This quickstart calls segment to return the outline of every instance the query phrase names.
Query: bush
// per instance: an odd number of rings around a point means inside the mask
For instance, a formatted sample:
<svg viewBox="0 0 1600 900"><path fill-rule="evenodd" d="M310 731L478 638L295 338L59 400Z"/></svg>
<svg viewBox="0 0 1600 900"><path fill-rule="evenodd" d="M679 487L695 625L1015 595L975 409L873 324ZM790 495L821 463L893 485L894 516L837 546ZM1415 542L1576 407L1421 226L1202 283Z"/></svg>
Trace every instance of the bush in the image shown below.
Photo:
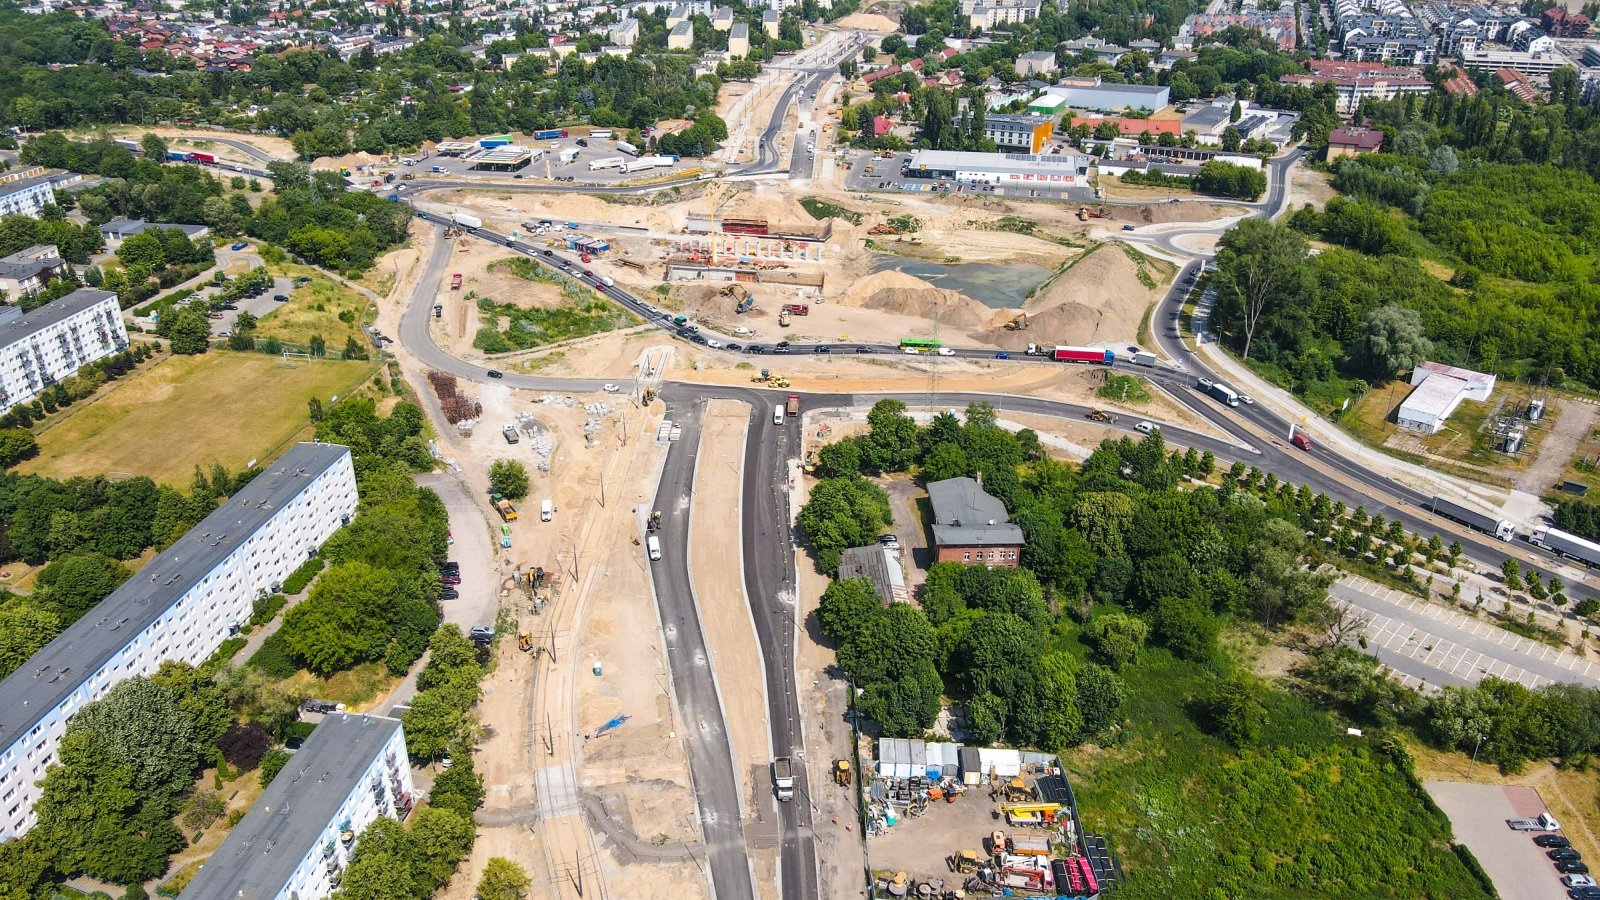
<svg viewBox="0 0 1600 900"><path fill-rule="evenodd" d="M271 746L271 739L266 730L255 724L240 723L233 726L217 741L217 746L230 766L240 772L248 771L260 764L263 756Z"/></svg>
<svg viewBox="0 0 1600 900"><path fill-rule="evenodd" d="M281 592L258 598L252 605L252 615L249 623L254 626L264 625L271 621L282 609L288 600Z"/></svg>
<svg viewBox="0 0 1600 900"><path fill-rule="evenodd" d="M266 788L290 760L290 753L277 747L269 750L261 757L259 765L259 777L261 785Z"/></svg>
<svg viewBox="0 0 1600 900"><path fill-rule="evenodd" d="M266 638L258 649L248 660L247 665L275 678L286 678L295 674L298 669L281 631Z"/></svg>
<svg viewBox="0 0 1600 900"><path fill-rule="evenodd" d="M291 596L302 592L315 576L320 573L325 564L325 560L320 556L313 556L291 573L285 580L280 589L280 593Z"/></svg>

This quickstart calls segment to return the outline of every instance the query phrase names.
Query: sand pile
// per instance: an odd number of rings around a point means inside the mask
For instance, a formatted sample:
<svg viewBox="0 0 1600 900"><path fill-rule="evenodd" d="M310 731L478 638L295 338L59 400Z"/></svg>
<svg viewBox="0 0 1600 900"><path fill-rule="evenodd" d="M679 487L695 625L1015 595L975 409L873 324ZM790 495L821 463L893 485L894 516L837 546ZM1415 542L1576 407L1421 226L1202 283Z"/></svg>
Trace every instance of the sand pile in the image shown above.
<svg viewBox="0 0 1600 900"><path fill-rule="evenodd" d="M1030 321L1028 330L996 333L995 340L1008 349L1022 349L1027 343L1068 344L1131 343L1135 341L1145 311L1157 298L1160 292L1146 287L1140 282L1138 265L1117 245L1107 244L1096 248L1063 275L1037 293L1023 308ZM995 315L991 325L999 326L1015 316L1009 311Z"/></svg>
<svg viewBox="0 0 1600 900"><path fill-rule="evenodd" d="M868 13L855 13L841 18L835 23L838 27L846 29L856 29L889 33L897 31L898 27L895 21L884 15Z"/></svg>
<svg viewBox="0 0 1600 900"><path fill-rule="evenodd" d="M939 288L924 280L898 271L888 270L871 274L853 283L845 293L832 301L841 305L919 317L931 320L937 317L941 325L956 327L978 327L990 317L991 311L981 303L955 291Z"/></svg>

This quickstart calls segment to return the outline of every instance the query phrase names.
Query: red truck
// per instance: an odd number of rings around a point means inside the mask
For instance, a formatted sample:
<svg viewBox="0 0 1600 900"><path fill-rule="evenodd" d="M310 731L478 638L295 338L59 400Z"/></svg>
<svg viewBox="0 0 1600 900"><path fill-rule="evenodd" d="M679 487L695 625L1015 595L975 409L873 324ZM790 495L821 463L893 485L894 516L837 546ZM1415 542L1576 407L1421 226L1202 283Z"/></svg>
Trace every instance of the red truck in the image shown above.
<svg viewBox="0 0 1600 900"><path fill-rule="evenodd" d="M782 306L782 311L790 313L792 315L805 316L809 316L809 306L801 304L786 304Z"/></svg>
<svg viewBox="0 0 1600 900"><path fill-rule="evenodd" d="M794 417L798 415L800 410L800 399L798 394L788 394L785 414L789 417Z"/></svg>
<svg viewBox="0 0 1600 900"><path fill-rule="evenodd" d="M452 274L451 286L451 290L460 290L462 284L463 276L459 273Z"/></svg>
<svg viewBox="0 0 1600 900"><path fill-rule="evenodd" d="M1055 346L1051 355L1054 360L1061 361L1092 363L1109 365L1114 363L1115 356L1114 351L1096 348L1064 346Z"/></svg>
<svg viewBox="0 0 1600 900"><path fill-rule="evenodd" d="M212 165L216 165L216 158L213 154L196 152L190 152L188 155L189 161Z"/></svg>

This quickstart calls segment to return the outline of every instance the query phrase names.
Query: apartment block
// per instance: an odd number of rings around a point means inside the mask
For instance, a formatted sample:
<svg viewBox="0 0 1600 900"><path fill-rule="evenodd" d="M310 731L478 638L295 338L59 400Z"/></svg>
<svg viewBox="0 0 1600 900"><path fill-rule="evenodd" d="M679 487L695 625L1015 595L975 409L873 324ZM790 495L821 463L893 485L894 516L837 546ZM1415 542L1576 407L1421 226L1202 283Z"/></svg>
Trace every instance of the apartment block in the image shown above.
<svg viewBox="0 0 1600 900"><path fill-rule="evenodd" d="M1030 154L1040 153L1051 141L1054 131L1054 119L1047 116L1000 114L988 114L984 120L984 137L994 141L1002 151L1010 150Z"/></svg>
<svg viewBox="0 0 1600 900"><path fill-rule="evenodd" d="M0 841L20 836L37 824L33 808L40 794L38 783L53 762L68 722L83 705L98 700L123 679L150 675L167 659L198 666L249 618L254 600L273 591L355 513L357 492L349 448L332 444L300 443L286 454L0 683Z"/></svg>
<svg viewBox="0 0 1600 900"><path fill-rule="evenodd" d="M0 290L5 291L7 299L13 300L36 293L68 269L55 244L38 244L0 258Z"/></svg>
<svg viewBox="0 0 1600 900"><path fill-rule="evenodd" d="M128 338L115 292L82 288L25 314L0 319L0 412L33 400L42 392L75 373L82 366L126 349Z"/></svg>
<svg viewBox="0 0 1600 900"><path fill-rule="evenodd" d="M413 807L415 791L401 721L378 716L337 714L321 722L244 817L181 893L181 900L221 900L244 897L262 900L317 900L331 894L367 826L385 816L403 820Z"/></svg>
<svg viewBox="0 0 1600 900"><path fill-rule="evenodd" d="M38 218L45 205L54 203L54 185L52 180L45 176L39 176L19 179L0 185L0 216L21 215Z"/></svg>
<svg viewBox="0 0 1600 900"><path fill-rule="evenodd" d="M687 50L692 49L694 38L694 31L693 22L685 21L672 28L668 35L667 44L667 50Z"/></svg>

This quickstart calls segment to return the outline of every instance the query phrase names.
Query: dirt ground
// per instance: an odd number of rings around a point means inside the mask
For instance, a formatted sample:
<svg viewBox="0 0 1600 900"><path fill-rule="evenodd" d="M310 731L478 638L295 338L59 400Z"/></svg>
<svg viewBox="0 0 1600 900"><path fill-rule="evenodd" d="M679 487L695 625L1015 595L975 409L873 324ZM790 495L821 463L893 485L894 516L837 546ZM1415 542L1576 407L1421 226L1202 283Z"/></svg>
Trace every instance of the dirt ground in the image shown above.
<svg viewBox="0 0 1600 900"><path fill-rule="evenodd" d="M690 568L700 619L703 623L731 742L736 772L743 781L746 813L769 801L761 776L772 757L768 728L767 703L762 661L744 589L742 565L733 564L741 558L740 503L743 453L750 410L746 403L728 400L711 400L706 409L696 467L690 535Z"/></svg>
<svg viewBox="0 0 1600 900"><path fill-rule="evenodd" d="M1337 193L1331 185L1331 179L1329 175L1302 165L1296 165L1290 169L1291 175L1291 189L1294 209L1308 204L1321 211Z"/></svg>
<svg viewBox="0 0 1600 900"><path fill-rule="evenodd" d="M855 13L841 18L834 23L838 27L844 29L854 29L890 33L898 30L898 24L892 19L885 15L870 13Z"/></svg>

